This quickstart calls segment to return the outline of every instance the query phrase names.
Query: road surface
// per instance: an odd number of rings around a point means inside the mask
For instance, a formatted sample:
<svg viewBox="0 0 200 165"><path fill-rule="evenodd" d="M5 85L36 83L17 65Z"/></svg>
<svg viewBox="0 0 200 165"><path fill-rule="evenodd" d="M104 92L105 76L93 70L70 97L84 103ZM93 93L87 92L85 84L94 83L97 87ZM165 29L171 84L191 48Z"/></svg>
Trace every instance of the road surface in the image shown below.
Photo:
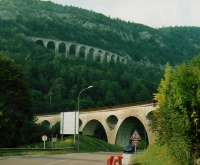
<svg viewBox="0 0 200 165"><path fill-rule="evenodd" d="M71 153L73 154L58 155L40 156L24 156L6 157L0 157L0 165L106 165L106 162L107 158L111 155L119 155L122 153Z"/></svg>

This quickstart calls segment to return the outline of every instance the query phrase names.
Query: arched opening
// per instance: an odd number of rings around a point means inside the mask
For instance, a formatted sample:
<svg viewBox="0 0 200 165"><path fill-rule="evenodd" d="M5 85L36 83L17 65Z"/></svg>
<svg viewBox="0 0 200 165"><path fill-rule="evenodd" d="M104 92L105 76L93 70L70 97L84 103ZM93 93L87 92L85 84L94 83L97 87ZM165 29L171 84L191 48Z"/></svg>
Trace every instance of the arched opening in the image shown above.
<svg viewBox="0 0 200 165"><path fill-rule="evenodd" d="M86 48L82 46L82 48L81 46L79 52L79 56L82 60L83 59L85 58L85 54Z"/></svg>
<svg viewBox="0 0 200 165"><path fill-rule="evenodd" d="M47 120L45 120L41 122L41 125L43 125L47 127L50 127L50 122Z"/></svg>
<svg viewBox="0 0 200 165"><path fill-rule="evenodd" d="M66 54L66 47L65 43L60 43L59 45L58 52L61 54Z"/></svg>
<svg viewBox="0 0 200 165"><path fill-rule="evenodd" d="M122 58L121 61L121 63L126 64L127 62L128 61L124 58Z"/></svg>
<svg viewBox="0 0 200 165"><path fill-rule="evenodd" d="M45 121L42 121L40 125L41 125L42 130L46 133L48 133L51 126L50 122L47 120L43 120Z"/></svg>
<svg viewBox="0 0 200 165"><path fill-rule="evenodd" d="M110 129L114 129L118 121L118 118L114 115L109 116L106 120L106 121Z"/></svg>
<svg viewBox="0 0 200 165"><path fill-rule="evenodd" d="M76 55L76 45L71 45L69 49L69 54L72 58L73 57Z"/></svg>
<svg viewBox="0 0 200 165"><path fill-rule="evenodd" d="M100 49L97 53L96 58L95 56L95 61L100 62L101 62L101 58L102 52Z"/></svg>
<svg viewBox="0 0 200 165"><path fill-rule="evenodd" d="M120 63L120 58L121 57L117 56L116 63Z"/></svg>
<svg viewBox="0 0 200 165"><path fill-rule="evenodd" d="M47 49L51 50L55 50L55 43L53 41L49 41L47 44Z"/></svg>
<svg viewBox="0 0 200 165"><path fill-rule="evenodd" d="M99 121L95 120L90 120L92 121L89 121L83 129L82 134L85 135L91 136L102 140L107 141L107 137L106 132L103 126Z"/></svg>
<svg viewBox="0 0 200 165"><path fill-rule="evenodd" d="M115 55L111 55L111 61L109 62L114 63L115 63Z"/></svg>
<svg viewBox="0 0 200 165"><path fill-rule="evenodd" d="M44 47L44 42L41 40L36 40L38 41L34 42L42 47Z"/></svg>
<svg viewBox="0 0 200 165"><path fill-rule="evenodd" d="M91 61L95 60L94 59L94 49L92 47L90 50L89 48L88 59Z"/></svg>
<svg viewBox="0 0 200 165"><path fill-rule="evenodd" d="M147 133L145 129L143 124L142 123L138 118L134 117L128 117L123 121L118 130L116 138L116 144L123 146L127 146L129 143L129 141L134 131L137 130L141 138L141 140L139 144L138 148L143 149L147 147L149 143Z"/></svg>

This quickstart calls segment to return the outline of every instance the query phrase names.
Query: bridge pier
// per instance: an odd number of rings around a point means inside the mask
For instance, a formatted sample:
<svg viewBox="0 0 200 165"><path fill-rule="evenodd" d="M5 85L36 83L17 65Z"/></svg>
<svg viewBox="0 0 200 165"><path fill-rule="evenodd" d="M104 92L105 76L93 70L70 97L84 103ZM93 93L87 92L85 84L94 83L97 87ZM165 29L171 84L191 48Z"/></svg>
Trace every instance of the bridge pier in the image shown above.
<svg viewBox="0 0 200 165"><path fill-rule="evenodd" d="M66 44L66 50L65 57L68 58L69 56L69 54L70 44Z"/></svg>
<svg viewBox="0 0 200 165"><path fill-rule="evenodd" d="M88 58L90 47L86 47L85 54L85 60L88 60Z"/></svg>
<svg viewBox="0 0 200 165"><path fill-rule="evenodd" d="M58 55L59 51L59 46L60 42L54 42L55 44L55 55Z"/></svg>
<svg viewBox="0 0 200 165"><path fill-rule="evenodd" d="M109 131L108 132L108 136L107 134L108 138L108 143L111 144L115 144L116 140L116 135L115 137L116 132L115 134L116 131L115 130L111 130Z"/></svg>

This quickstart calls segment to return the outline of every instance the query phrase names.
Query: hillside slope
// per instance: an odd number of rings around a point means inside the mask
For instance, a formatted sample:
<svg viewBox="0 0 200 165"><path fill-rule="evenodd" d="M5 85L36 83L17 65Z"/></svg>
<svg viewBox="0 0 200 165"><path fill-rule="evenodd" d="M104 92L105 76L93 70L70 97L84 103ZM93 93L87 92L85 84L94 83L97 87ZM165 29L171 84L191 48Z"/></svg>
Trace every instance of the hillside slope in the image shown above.
<svg viewBox="0 0 200 165"><path fill-rule="evenodd" d="M71 110L77 108L77 96L80 90L90 85L95 87L81 96L81 108L87 108L125 104L135 102L148 101L152 100L153 94L156 90L162 76L164 65L168 62L174 65L191 58L200 52L200 28L194 27L183 27L155 29L144 25L122 21L117 19L112 19L101 14L73 7L59 5L49 2L45 2L37 0L0 0L0 54L9 56L22 66L28 82L32 99L32 110L36 113L46 113ZM105 49L123 56L129 55L133 60L128 65L118 64L96 63L92 61L85 61L80 59L72 60L56 56L52 51L38 45L28 39L29 36L41 37L67 41L72 41Z"/></svg>
<svg viewBox="0 0 200 165"><path fill-rule="evenodd" d="M28 36L34 36L52 38L67 41L74 41L85 44L98 47L115 52L119 54L125 55L127 54L131 56L133 60L139 61L140 60L149 60L154 63L161 63L163 64L167 62L174 63L180 62L191 57L193 55L200 51L200 28L192 28L194 27L186 28L181 28L155 29L150 27L134 23L126 22L116 19L112 19L103 15L82 9L54 4L51 2L45 2L37 0L0 0L0 21L1 27L10 28L13 32L22 33ZM183 47L185 51L181 51Z"/></svg>

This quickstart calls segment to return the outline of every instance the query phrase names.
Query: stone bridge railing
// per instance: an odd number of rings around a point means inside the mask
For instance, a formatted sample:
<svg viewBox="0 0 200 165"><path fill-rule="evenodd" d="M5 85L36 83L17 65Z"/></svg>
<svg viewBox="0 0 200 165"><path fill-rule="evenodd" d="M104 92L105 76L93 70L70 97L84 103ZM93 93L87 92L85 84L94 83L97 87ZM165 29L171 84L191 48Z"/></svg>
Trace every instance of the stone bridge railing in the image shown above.
<svg viewBox="0 0 200 165"><path fill-rule="evenodd" d="M55 54L58 54L63 56L67 58L74 58L74 57L83 59L88 60L90 59L94 61L104 63L102 62L112 63L110 62L116 63L120 63L127 64L130 59L130 57L128 56L123 57L115 53L98 48L82 44L73 42L64 41L49 39L45 38L33 37L29 37L31 40L40 45L43 46L48 49L55 51Z"/></svg>

